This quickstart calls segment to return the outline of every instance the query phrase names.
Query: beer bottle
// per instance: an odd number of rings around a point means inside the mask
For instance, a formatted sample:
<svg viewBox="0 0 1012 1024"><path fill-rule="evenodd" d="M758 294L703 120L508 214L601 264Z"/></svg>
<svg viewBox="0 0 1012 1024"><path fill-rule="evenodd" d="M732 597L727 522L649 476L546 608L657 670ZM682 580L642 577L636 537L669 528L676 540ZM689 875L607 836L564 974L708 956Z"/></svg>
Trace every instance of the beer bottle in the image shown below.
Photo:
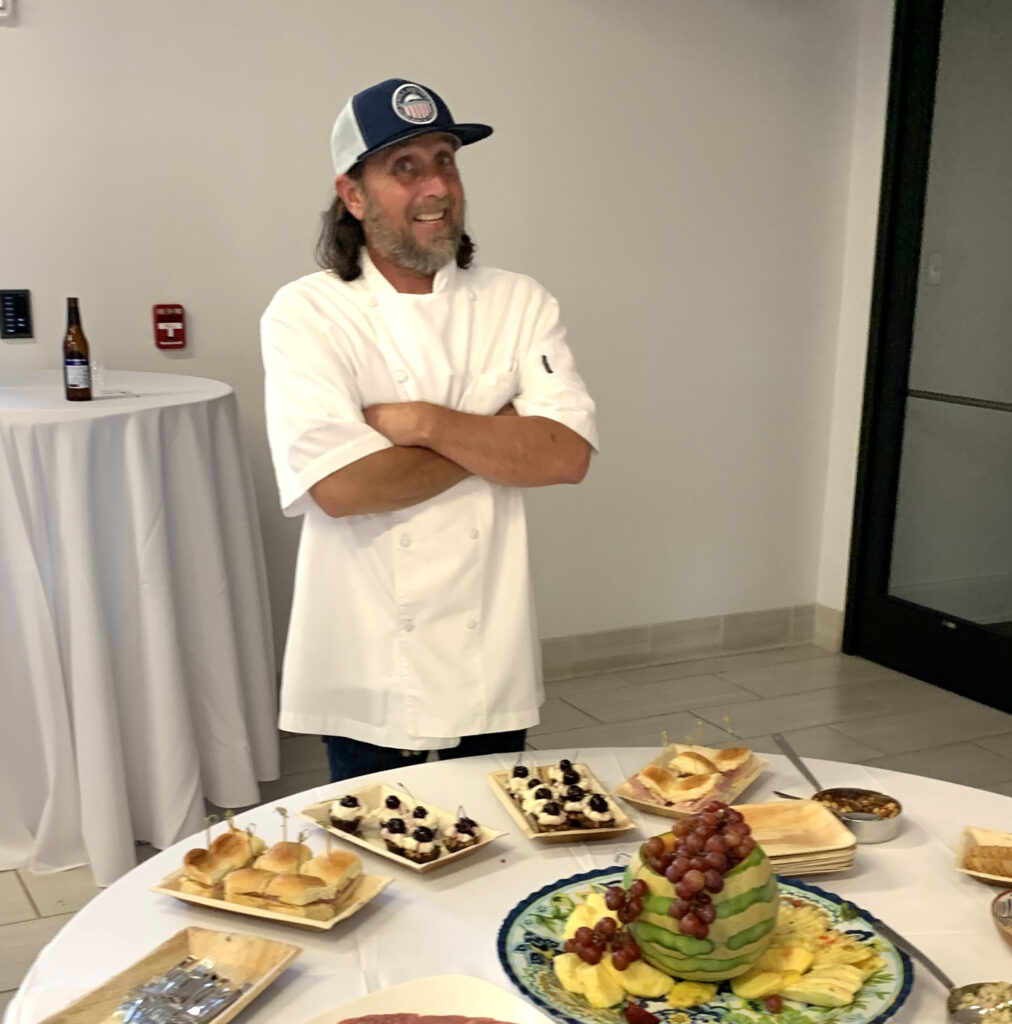
<svg viewBox="0 0 1012 1024"><path fill-rule="evenodd" d="M92 398L91 377L88 342L82 330L77 297L67 298L67 329L63 346L63 361L66 399L72 401L90 400Z"/></svg>

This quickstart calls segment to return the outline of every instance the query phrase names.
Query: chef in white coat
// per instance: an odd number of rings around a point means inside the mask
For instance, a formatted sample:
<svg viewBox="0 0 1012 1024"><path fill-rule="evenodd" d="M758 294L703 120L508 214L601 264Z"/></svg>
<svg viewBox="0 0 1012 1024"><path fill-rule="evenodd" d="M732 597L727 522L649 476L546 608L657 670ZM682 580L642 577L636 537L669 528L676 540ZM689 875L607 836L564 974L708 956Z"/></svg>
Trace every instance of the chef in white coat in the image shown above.
<svg viewBox="0 0 1012 1024"><path fill-rule="evenodd" d="M415 763L435 749L441 757L523 750L526 729L537 723L544 690L529 573L523 488L582 481L597 443L593 403L575 367L555 299L529 276L472 265L473 244L464 230L464 200L456 150L492 134L485 124L458 124L435 91L402 79L391 79L357 93L339 114L331 137L337 197L326 215L318 254L325 269L281 287L261 319L268 434L283 512L303 519L282 684L280 728L324 736L333 780Z"/></svg>

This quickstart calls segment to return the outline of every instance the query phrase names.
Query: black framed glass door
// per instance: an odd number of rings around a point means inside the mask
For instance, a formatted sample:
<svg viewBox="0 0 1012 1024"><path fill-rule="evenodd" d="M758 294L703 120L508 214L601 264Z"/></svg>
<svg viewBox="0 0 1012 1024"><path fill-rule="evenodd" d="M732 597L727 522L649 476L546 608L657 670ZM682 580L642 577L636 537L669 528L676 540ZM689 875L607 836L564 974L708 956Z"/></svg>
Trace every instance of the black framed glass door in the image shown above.
<svg viewBox="0 0 1012 1024"><path fill-rule="evenodd" d="M875 281L844 648L994 706L1012 711L1012 5L1002 0L901 0L897 5Z"/></svg>

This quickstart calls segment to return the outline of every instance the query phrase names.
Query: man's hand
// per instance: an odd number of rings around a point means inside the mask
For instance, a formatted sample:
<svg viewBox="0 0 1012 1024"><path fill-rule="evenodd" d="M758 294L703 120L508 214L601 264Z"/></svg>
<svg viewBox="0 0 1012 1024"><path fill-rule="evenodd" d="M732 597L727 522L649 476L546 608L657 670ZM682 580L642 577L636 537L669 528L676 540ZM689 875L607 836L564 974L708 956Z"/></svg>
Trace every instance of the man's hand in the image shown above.
<svg viewBox="0 0 1012 1024"><path fill-rule="evenodd" d="M435 421L442 407L427 402L380 403L362 410L366 423L397 446L427 446ZM516 409L509 402L495 415L502 416L517 416Z"/></svg>
<svg viewBox="0 0 1012 1024"><path fill-rule="evenodd" d="M423 426L428 410L435 407L425 402L378 403L365 409L363 413L366 423L396 445L408 447L423 444L424 431Z"/></svg>

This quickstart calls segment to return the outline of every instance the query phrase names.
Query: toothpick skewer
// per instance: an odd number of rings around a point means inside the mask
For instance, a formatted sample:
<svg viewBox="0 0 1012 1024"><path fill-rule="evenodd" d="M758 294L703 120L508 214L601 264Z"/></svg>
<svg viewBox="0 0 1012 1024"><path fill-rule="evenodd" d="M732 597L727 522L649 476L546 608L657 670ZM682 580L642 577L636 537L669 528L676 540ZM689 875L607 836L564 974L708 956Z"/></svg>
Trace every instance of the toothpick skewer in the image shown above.
<svg viewBox="0 0 1012 1024"><path fill-rule="evenodd" d="M661 733L662 748L666 749L669 745L669 738L667 730L662 730Z"/></svg>
<svg viewBox="0 0 1012 1024"><path fill-rule="evenodd" d="M297 854L297 873L301 873L302 862L305 852L303 844L308 835L308 831L303 830L298 833L296 841L298 845Z"/></svg>
<svg viewBox="0 0 1012 1024"><path fill-rule="evenodd" d="M206 840L207 848L209 849L211 845L211 827L221 819L216 815L210 815L204 818Z"/></svg>
<svg viewBox="0 0 1012 1024"><path fill-rule="evenodd" d="M287 809L283 807L278 807L276 811L282 819L282 827L283 841L288 842L288 813Z"/></svg>
<svg viewBox="0 0 1012 1024"><path fill-rule="evenodd" d="M225 819L229 828L233 832L237 830L234 822L235 812L231 809L225 810Z"/></svg>

